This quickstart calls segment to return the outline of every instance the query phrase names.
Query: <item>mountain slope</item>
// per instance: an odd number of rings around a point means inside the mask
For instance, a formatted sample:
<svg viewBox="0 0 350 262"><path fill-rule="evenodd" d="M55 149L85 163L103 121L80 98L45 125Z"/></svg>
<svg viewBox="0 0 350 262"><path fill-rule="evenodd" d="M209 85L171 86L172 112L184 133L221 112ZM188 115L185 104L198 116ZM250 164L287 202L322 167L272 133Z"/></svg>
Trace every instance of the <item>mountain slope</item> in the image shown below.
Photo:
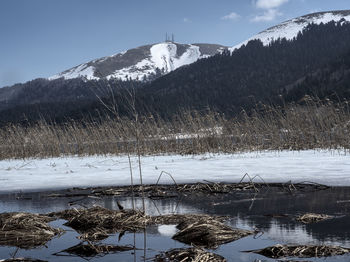
<svg viewBox="0 0 350 262"><path fill-rule="evenodd" d="M310 24L292 41L282 40L271 42L270 46L266 46L259 40L254 40L232 53L213 57L195 63L188 67L182 68L155 80L141 89L140 93L144 100L148 99L154 108L154 112L161 112L170 115L176 113L180 108L197 109L212 108L219 111L234 114L244 109L248 110L260 101L264 103L277 103L292 90L296 81L312 73L323 69L327 65L339 60L350 52L350 24L340 21L320 25ZM329 80L327 84L327 94L331 93L333 82L331 76L325 75ZM340 87L344 91L350 87L346 81L340 81L344 84ZM306 93L306 88L301 88L298 93L299 98L301 93ZM317 88L313 94L318 95ZM341 92L346 95L350 92Z"/></svg>
<svg viewBox="0 0 350 262"><path fill-rule="evenodd" d="M115 88L115 103L121 115L126 115L128 111L125 102L125 95L131 92L124 90L133 86L136 94L135 104L139 113L154 113L163 117L170 117L182 110L192 109L199 110L212 109L232 115L239 113L243 109L250 111L258 102L266 103L283 104L283 102L298 102L305 94L316 95L322 98L329 97L338 99L334 93L339 94L341 99L350 99L350 25L345 18L338 21L332 21L328 23L310 23L290 41L285 38L273 41L267 45L263 43L258 39L249 42L233 52L224 51L221 55L212 56L206 59L201 59L187 66L182 66L150 82L104 80L98 81L94 80L88 81L78 78L66 80L62 78L53 81L43 80L32 81L18 86L0 90L0 97L8 97L0 105L0 125L9 122L15 122L19 119L34 121L41 117L59 122L68 119L101 118L106 110L96 98L99 89L104 89L102 85L106 83ZM154 64L158 61L164 71L175 69L178 62L170 57L171 52L166 52L159 61L152 57ZM186 53L187 48L180 52L177 45L177 59ZM344 17L350 12L343 11ZM143 52L139 49L132 52ZM148 46L149 54L152 47Z"/></svg>
<svg viewBox="0 0 350 262"><path fill-rule="evenodd" d="M332 21L337 22L350 22L350 10L340 10L342 11L319 12L306 15L289 20L284 22L280 24L267 29L254 36L239 44L228 49L231 51L231 52L245 45L250 41L255 40L260 40L265 46L279 39L291 40L296 37L300 33L310 24L316 24L318 25L322 23L325 24Z"/></svg>
<svg viewBox="0 0 350 262"><path fill-rule="evenodd" d="M202 58L206 58L221 52L227 47L214 44L181 44L173 42L164 42L152 45L147 45L125 51L112 56L108 56L79 65L49 78L51 80L63 77L69 79L82 77L90 80L94 79L107 78L107 79L114 78L122 80L151 80L159 76L170 72L184 65L190 64Z"/></svg>

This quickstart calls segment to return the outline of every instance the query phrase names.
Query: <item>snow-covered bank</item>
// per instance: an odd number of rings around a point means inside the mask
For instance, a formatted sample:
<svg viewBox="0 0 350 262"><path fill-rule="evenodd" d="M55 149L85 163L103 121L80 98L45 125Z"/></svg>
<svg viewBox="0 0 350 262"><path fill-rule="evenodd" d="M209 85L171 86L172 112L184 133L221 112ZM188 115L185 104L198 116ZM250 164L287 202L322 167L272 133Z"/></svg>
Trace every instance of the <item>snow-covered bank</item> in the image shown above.
<svg viewBox="0 0 350 262"><path fill-rule="evenodd" d="M350 155L335 151L318 151L309 150L297 152L293 151L271 152L257 152L238 154L183 156L178 155L141 157L144 183L155 183L161 171L165 171L171 173L177 182L196 182L206 180L228 182L238 182L246 172L251 176L259 175L267 182L285 182L290 180L294 182L309 181L336 186L350 186ZM130 184L128 157L124 156L97 156L93 157L69 157L42 159L20 160L0 160L0 178L1 186L0 191L27 191L76 187L119 185L126 185ZM137 158L133 156L133 170L135 183L139 182L138 175ZM170 178L163 176L161 183L171 183Z"/></svg>

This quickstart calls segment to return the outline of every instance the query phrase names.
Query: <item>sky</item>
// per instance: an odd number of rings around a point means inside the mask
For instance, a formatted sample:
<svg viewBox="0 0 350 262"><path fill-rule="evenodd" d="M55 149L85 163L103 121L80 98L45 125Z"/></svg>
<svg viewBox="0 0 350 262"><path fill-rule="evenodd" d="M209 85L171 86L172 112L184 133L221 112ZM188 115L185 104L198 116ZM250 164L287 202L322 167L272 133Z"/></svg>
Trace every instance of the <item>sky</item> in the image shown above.
<svg viewBox="0 0 350 262"><path fill-rule="evenodd" d="M175 41L181 43L214 43L229 46L233 46L267 28L289 19L313 12L335 10L350 9L350 0L172 0L0 0L0 87L30 80L41 77L45 78L90 60L118 53L122 51L147 44L156 43L164 41L166 33L175 35Z"/></svg>

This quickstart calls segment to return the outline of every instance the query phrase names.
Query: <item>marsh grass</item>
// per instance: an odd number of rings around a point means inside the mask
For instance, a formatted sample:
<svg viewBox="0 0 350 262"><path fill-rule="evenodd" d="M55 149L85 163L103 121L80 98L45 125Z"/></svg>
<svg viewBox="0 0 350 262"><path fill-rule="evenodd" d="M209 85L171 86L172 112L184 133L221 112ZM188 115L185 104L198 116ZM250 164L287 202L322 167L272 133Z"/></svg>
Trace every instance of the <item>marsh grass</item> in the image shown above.
<svg viewBox="0 0 350 262"><path fill-rule="evenodd" d="M331 216L324 214L307 213L302 215L301 215L296 218L296 220L305 224L315 223L326 220L334 218Z"/></svg>
<svg viewBox="0 0 350 262"><path fill-rule="evenodd" d="M152 115L138 118L136 129L134 120L125 118L115 117L99 121L79 122L72 121L62 124L48 123L44 121L26 127L17 125L10 125L0 129L0 159L21 158L33 158L56 157L64 155L75 155L82 156L91 155L124 154L145 155L170 153L175 154L229 153L249 151L270 150L286 150L321 149L350 150L350 112L348 102L335 104L330 101L320 101L306 98L303 105L291 105L281 108L259 105L248 114L244 110L236 118L228 118L221 114L210 112L203 113L196 111L180 113L168 121Z"/></svg>
<svg viewBox="0 0 350 262"><path fill-rule="evenodd" d="M312 245L308 245L290 246L277 244L277 245L258 250L246 251L244 252L251 252L255 253L271 258L276 258L297 257L301 258L322 257L337 256L347 254L350 252L350 249L338 246L328 246L322 245L318 246Z"/></svg>
<svg viewBox="0 0 350 262"><path fill-rule="evenodd" d="M63 230L51 227L48 223L54 220L52 218L44 215L25 213L0 213L0 245L15 246L24 249L29 249L37 247L44 246L48 241L57 236L63 233Z"/></svg>
<svg viewBox="0 0 350 262"><path fill-rule="evenodd" d="M179 248L168 250L170 251L163 252L155 257L152 261L159 262L173 261L190 262L226 262L227 260L221 256L196 247L197 248Z"/></svg>

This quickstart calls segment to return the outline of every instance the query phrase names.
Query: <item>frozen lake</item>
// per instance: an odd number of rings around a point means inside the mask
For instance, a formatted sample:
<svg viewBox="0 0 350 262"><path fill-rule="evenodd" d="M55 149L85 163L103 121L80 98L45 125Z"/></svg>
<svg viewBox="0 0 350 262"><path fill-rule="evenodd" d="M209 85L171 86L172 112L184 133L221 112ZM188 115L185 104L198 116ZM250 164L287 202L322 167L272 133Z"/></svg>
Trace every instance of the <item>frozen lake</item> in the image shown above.
<svg viewBox="0 0 350 262"><path fill-rule="evenodd" d="M145 184L155 184L162 170L172 174L177 183L183 183L196 182L205 180L221 182L239 182L243 175L247 173L252 177L258 175L267 182L285 182L290 180L294 182L309 181L335 186L350 186L350 154L343 151L327 151L307 150L303 151L272 151L235 154L210 154L190 156L172 155L141 157L143 180ZM75 157L68 157L41 159L13 160L0 160L0 181L2 185L0 192L39 191L37 190L77 187L130 185L129 161L127 156L101 156ZM140 183L137 157L133 155L131 159L135 183ZM161 183L172 183L169 177L162 177Z"/></svg>

